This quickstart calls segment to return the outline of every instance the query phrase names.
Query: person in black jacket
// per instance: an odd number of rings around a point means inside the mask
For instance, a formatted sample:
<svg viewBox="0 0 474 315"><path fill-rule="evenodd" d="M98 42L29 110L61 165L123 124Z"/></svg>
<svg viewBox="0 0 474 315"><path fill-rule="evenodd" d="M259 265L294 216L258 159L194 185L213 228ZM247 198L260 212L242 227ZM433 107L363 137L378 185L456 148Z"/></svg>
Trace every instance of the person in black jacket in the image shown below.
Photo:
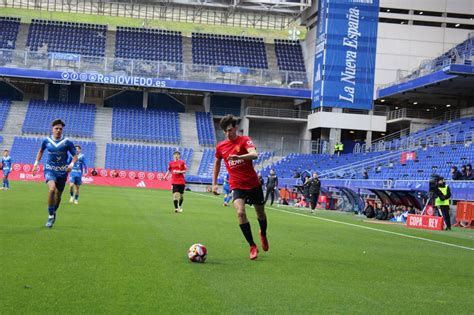
<svg viewBox="0 0 474 315"><path fill-rule="evenodd" d="M474 180L474 175L472 170L472 166L470 163L466 165L466 173L463 179L464 180Z"/></svg>
<svg viewBox="0 0 474 315"><path fill-rule="evenodd" d="M271 198L271 205L273 205L275 194L275 188L279 187L278 186L278 178L276 175L274 170L270 170L270 173L268 177L267 176L266 190L265 203L267 202L269 195Z"/></svg>
<svg viewBox="0 0 474 315"><path fill-rule="evenodd" d="M321 184L319 180L318 175L317 173L313 173L313 177L310 181L310 185L309 189L311 204L311 212L313 212L317 205L319 197Z"/></svg>
<svg viewBox="0 0 474 315"><path fill-rule="evenodd" d="M462 180L463 178L463 174L458 170L456 166L452 166L451 168L452 180Z"/></svg>

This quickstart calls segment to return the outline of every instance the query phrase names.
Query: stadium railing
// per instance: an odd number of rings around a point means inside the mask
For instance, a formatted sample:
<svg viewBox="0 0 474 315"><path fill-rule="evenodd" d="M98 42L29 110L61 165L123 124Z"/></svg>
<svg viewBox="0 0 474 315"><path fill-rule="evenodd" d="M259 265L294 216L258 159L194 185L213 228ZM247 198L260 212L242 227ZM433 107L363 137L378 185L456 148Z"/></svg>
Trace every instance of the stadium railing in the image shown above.
<svg viewBox="0 0 474 315"><path fill-rule="evenodd" d="M308 89L309 87L307 80L303 81L292 82L290 78L299 77L307 74L300 72L246 68L227 66L214 66L180 63L105 57L75 55L70 58L65 57L63 53L59 59L55 54L45 52L36 52L20 50L0 50L0 66L31 69L75 72L93 74L105 74L115 76L125 76L130 77L134 76L175 80L222 83L239 85L262 86L268 87Z"/></svg>
<svg viewBox="0 0 474 315"><path fill-rule="evenodd" d="M250 107L246 107L246 115L255 116L275 117L284 118L291 118L306 119L312 113L309 111L302 111L283 109L270 108Z"/></svg>
<svg viewBox="0 0 474 315"><path fill-rule="evenodd" d="M457 134L461 126L461 122L454 122L452 123L439 125L433 128L422 130L414 134L406 136L406 129L394 134L393 137L381 138L373 141L370 147L368 147L364 144L354 147L354 153L371 152L377 152L391 150L404 150L418 148L429 145L447 145L456 142ZM396 137L397 133L400 133L400 137Z"/></svg>

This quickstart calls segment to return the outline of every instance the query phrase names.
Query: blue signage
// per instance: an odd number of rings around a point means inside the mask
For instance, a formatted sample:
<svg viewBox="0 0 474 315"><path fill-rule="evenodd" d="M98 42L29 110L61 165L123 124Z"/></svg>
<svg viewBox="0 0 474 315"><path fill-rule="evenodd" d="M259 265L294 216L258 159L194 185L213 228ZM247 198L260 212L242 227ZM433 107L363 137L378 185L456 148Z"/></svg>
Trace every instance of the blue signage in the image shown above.
<svg viewBox="0 0 474 315"><path fill-rule="evenodd" d="M373 101L374 81L377 35L379 0L319 0L319 15L316 45L313 81L312 108L325 106L330 107L349 108L371 110Z"/></svg>
<svg viewBox="0 0 474 315"><path fill-rule="evenodd" d="M224 73L231 73L244 74L248 74L248 68L244 68L232 66L219 66L217 69L217 71Z"/></svg>
<svg viewBox="0 0 474 315"><path fill-rule="evenodd" d="M156 78L132 76L95 73L89 72L82 72L58 71L31 69L0 67L0 76L20 77L44 79L55 80L61 80L81 82L87 82L99 84L109 84L157 88L178 89L235 93L251 95L258 95L275 96L302 99L310 99L311 95L310 91L305 89L296 89L272 87L254 86L231 84L174 80Z"/></svg>

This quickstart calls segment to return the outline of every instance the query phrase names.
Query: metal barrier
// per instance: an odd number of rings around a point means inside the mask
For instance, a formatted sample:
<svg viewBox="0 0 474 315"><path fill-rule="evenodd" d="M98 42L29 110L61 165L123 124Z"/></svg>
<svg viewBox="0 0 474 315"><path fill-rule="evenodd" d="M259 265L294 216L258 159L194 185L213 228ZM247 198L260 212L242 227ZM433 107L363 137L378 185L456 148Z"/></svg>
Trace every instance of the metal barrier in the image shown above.
<svg viewBox="0 0 474 315"><path fill-rule="evenodd" d="M227 70L222 66L213 66L155 61L89 56L70 54L75 56L75 60L67 60L59 59L53 54L46 52L37 52L18 50L10 50L0 49L0 66L7 67L75 72L94 74L102 74L131 77L136 76L147 78L157 78L175 80L222 83L241 85L246 85L284 88L289 89L293 88L308 89L308 82L295 85L289 78L296 76L306 76L305 72L297 72L274 70L246 68L238 73L234 73L231 68Z"/></svg>
<svg viewBox="0 0 474 315"><path fill-rule="evenodd" d="M246 107L246 115L255 116L273 117L284 118L298 119L302 119L306 120L311 113L310 111L302 111L286 109L269 108L251 107Z"/></svg>

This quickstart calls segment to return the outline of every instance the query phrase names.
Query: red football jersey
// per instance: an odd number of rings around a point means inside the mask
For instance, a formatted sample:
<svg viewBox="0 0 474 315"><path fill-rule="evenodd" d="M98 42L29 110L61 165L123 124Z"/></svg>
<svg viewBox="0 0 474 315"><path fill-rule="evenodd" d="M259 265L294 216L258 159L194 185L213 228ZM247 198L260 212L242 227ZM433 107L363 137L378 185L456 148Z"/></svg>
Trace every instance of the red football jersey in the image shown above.
<svg viewBox="0 0 474 315"><path fill-rule="evenodd" d="M251 160L245 160L241 159L232 161L227 160L229 155L240 155L247 154L249 148L255 148L255 147L250 137L244 136L239 136L233 141L227 140L227 139L217 144L216 149L216 158L223 159L230 178L229 182L232 189L252 189L260 185L259 181Z"/></svg>
<svg viewBox="0 0 474 315"><path fill-rule="evenodd" d="M168 169L172 175L172 179L171 182L172 184L183 185L185 184L185 178L184 174L180 173L181 174L175 174L174 171L176 170L181 171L186 170L186 166L184 161L182 160L176 160L178 161L172 160L174 161L169 162L169 166Z"/></svg>

